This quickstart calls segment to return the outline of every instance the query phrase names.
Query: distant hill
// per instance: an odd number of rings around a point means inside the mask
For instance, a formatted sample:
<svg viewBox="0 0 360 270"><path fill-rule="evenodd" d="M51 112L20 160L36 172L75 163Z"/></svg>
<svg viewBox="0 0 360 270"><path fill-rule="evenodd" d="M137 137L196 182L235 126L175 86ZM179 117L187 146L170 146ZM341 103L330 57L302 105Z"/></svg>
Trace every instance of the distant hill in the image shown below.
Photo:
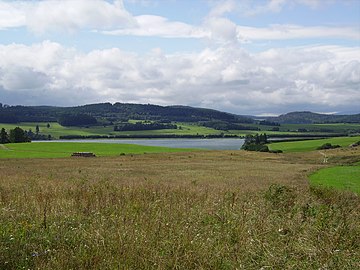
<svg viewBox="0 0 360 270"><path fill-rule="evenodd" d="M301 112L292 112L275 117L266 117L267 120L282 124L306 124L327 123L360 123L360 114L348 115L322 114L305 111Z"/></svg>
<svg viewBox="0 0 360 270"><path fill-rule="evenodd" d="M189 107L191 106L163 106L147 104L114 103L116 104L106 103L90 104L81 106L69 107L41 106L14 106L2 105L0 102L0 123L37 122L53 122L57 121L65 115L81 115L82 118L87 115L96 118L98 124L106 124L130 120L149 120L163 122L169 122L173 121L182 122L212 122L212 125L217 121L224 125L224 123L256 123L256 117L237 115L212 109ZM264 119L271 122L283 124L302 124L325 123L360 123L360 114L350 115L330 115L307 112L292 112L275 117L261 117Z"/></svg>
<svg viewBox="0 0 360 270"><path fill-rule="evenodd" d="M132 119L141 120L174 121L188 122L209 121L218 120L233 123L251 123L254 121L250 118L228 113L210 109L189 107L190 106L163 106L147 104L109 103L99 103L73 107L32 106L0 106L0 123L33 122L46 122L57 121L62 115L71 114L85 114L93 116L100 122L112 122Z"/></svg>

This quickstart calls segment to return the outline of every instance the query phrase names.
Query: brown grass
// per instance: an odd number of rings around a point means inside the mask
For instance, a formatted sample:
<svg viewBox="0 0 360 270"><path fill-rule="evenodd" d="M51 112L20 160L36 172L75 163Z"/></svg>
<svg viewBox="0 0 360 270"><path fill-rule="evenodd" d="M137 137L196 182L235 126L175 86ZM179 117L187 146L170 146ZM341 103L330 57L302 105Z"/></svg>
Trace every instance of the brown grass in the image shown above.
<svg viewBox="0 0 360 270"><path fill-rule="evenodd" d="M282 155L236 151L202 152L140 155L90 159L40 159L0 160L0 269L235 269L355 269L359 266L359 199L355 194L308 187L307 177L309 173L323 166L321 155L317 152ZM329 163L344 160L359 160L360 150L329 151Z"/></svg>

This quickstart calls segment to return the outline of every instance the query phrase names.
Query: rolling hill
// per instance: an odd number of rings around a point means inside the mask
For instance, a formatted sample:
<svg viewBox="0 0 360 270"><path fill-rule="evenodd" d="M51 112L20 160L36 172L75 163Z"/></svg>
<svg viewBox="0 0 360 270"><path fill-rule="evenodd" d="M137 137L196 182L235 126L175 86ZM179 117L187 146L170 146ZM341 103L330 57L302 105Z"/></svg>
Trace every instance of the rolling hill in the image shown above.
<svg viewBox="0 0 360 270"><path fill-rule="evenodd" d="M148 104L112 103L101 103L70 107L40 106L23 106L19 105L15 106L2 105L0 102L0 123L37 122L57 122L62 115L71 115L82 114L89 115L96 118L99 124L106 124L119 121L126 121L130 119L139 120L146 120L170 122L172 121L183 122L218 121L229 123L256 123L256 117L243 116L211 109L190 107L191 106L163 106ZM263 118L269 121L281 124L304 124L327 123L360 123L360 114L348 115L332 115L309 112L292 112L276 117L269 117Z"/></svg>

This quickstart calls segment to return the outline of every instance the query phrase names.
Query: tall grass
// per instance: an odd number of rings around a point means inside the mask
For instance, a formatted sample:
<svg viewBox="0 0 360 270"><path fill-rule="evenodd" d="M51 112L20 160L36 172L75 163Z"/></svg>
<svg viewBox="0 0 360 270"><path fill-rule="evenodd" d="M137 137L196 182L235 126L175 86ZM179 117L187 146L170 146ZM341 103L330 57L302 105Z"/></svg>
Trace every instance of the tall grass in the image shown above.
<svg viewBox="0 0 360 270"><path fill-rule="evenodd" d="M260 156L250 154L246 157L237 156L232 153L220 154L210 152L187 156L183 154L152 155L153 169L145 173L137 170L151 159L146 156L99 159L90 161L65 159L56 162L50 159L46 170L35 160L28 160L18 163L12 160L5 161L1 164L0 197L0 269L356 269L360 267L359 263L360 204L359 197L351 193L341 193L331 190L309 187L298 178L301 169L286 163L286 159L265 155L263 160L253 161ZM289 165L296 177L297 185L292 182L271 184L264 175L252 180L261 164L267 164L266 158L270 159L276 176L276 168ZM215 171L201 171L203 167L221 171L221 165L229 162L233 167L235 163L239 168L248 169L243 179L231 181L223 178L211 179ZM193 170L199 172L180 182L176 177L183 177L184 170ZM107 169L98 173L89 169L95 164L102 164ZM169 172L162 169L170 165L183 170ZM236 178L237 174L235 169L224 176ZM269 178L274 177L269 169ZM159 164L159 168L155 168L154 164ZM303 164L303 168L311 168Z"/></svg>

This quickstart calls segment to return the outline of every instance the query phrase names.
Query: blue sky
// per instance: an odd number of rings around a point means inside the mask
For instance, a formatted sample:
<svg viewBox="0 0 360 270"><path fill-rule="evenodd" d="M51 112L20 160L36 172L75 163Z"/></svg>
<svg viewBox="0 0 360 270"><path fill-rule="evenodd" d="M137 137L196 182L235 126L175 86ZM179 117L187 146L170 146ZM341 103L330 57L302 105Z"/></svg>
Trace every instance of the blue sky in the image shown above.
<svg viewBox="0 0 360 270"><path fill-rule="evenodd" d="M317 112L358 113L360 101L360 1L356 0L147 0L74 0L12 1L0 0L0 102L9 104L66 106L100 102L129 102L168 105L177 104L211 108L241 114L278 114L291 111L308 110Z"/></svg>

